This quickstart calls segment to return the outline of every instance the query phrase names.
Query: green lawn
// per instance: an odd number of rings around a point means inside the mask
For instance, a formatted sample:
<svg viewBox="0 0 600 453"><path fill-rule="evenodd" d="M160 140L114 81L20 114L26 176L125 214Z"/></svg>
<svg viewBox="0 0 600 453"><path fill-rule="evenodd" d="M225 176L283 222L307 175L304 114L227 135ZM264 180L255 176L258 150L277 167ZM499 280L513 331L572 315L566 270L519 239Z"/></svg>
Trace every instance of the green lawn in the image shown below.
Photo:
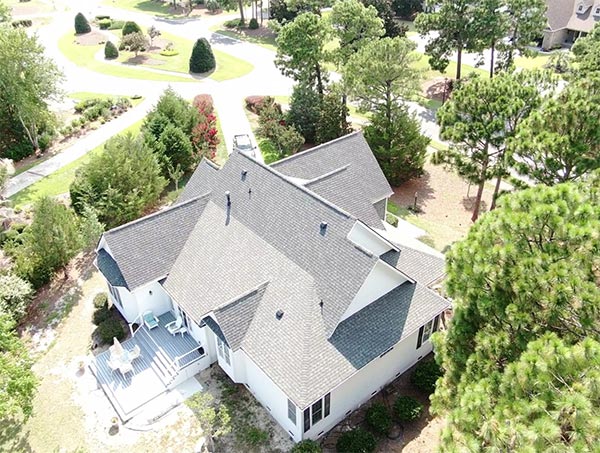
<svg viewBox="0 0 600 453"><path fill-rule="evenodd" d="M210 30L216 33L232 38L248 42L259 45L269 50L273 51L277 50L276 46L275 37L273 36L258 37L245 35L241 32L234 29L228 29L223 26L223 24L218 24L211 27L210 26Z"/></svg>
<svg viewBox="0 0 600 453"><path fill-rule="evenodd" d="M103 149L104 143L89 152L85 155L37 182L10 197L14 208L22 208L26 205L30 204L42 196L56 196L68 192L71 184L75 177L76 171L90 160L93 155L100 153ZM140 120L122 131L121 133L131 132L135 134L140 130L143 120Z"/></svg>
<svg viewBox="0 0 600 453"><path fill-rule="evenodd" d="M150 54L150 59L160 61L162 64L144 64L136 65L157 69L188 74L189 72L189 59L195 42L169 33L163 32L161 38L173 43L174 49L178 51L178 55L170 56L164 56L157 53ZM252 64L221 51L213 49L216 61L217 67L208 77L216 81L222 81L241 77L251 72L254 68ZM134 52L121 51L117 60L120 62L126 62L135 57ZM117 38L121 38L121 32L118 30L112 32Z"/></svg>
<svg viewBox="0 0 600 453"><path fill-rule="evenodd" d="M174 15L168 2L162 2L154 0L103 0L103 4L110 6L138 12L148 13L160 17L182 17L175 14Z"/></svg>
<svg viewBox="0 0 600 453"><path fill-rule="evenodd" d="M76 44L74 35L70 32L61 37L58 43L59 48L64 55L70 60L77 65L88 69L94 71L113 76L118 77L159 81L184 82L194 82L193 79L186 78L175 75L157 73L140 69L136 69L125 66L109 64L95 59L94 56L104 46L100 45L85 46Z"/></svg>
<svg viewBox="0 0 600 453"><path fill-rule="evenodd" d="M551 56L548 54L537 53L532 57L517 57L515 60L515 65L517 68L528 69L536 69L543 68L546 63L547 63Z"/></svg>

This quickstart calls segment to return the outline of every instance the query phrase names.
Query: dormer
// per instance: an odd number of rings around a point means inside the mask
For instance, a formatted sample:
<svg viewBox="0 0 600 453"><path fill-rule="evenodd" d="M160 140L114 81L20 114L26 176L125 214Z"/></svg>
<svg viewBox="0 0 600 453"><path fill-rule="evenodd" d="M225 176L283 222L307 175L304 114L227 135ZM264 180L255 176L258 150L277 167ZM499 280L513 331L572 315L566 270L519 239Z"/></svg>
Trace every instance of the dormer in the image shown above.
<svg viewBox="0 0 600 453"><path fill-rule="evenodd" d="M594 6L593 13L592 13L595 18L600 19L600 4L598 4Z"/></svg>
<svg viewBox="0 0 600 453"><path fill-rule="evenodd" d="M582 0L577 4L576 9L576 14L580 15L584 14L589 10L593 3L591 0Z"/></svg>

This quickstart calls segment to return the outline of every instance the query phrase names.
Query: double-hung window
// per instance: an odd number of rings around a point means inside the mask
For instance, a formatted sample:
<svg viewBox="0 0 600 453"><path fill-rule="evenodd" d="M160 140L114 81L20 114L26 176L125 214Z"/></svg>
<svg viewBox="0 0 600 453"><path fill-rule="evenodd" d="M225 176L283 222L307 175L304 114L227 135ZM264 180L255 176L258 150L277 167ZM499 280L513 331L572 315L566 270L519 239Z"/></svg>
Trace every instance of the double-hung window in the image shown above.
<svg viewBox="0 0 600 453"><path fill-rule="evenodd" d="M219 356L229 365L231 365L230 354L230 350L228 346L222 341L220 337L217 336L217 348Z"/></svg>
<svg viewBox="0 0 600 453"><path fill-rule="evenodd" d="M288 404L288 418L292 421L295 426L296 424L296 407L294 403L293 403L289 398L287 402Z"/></svg>
<svg viewBox="0 0 600 453"><path fill-rule="evenodd" d="M439 324L439 315L433 319L420 328L417 341L417 349L419 349L423 343L429 340L431 334L437 331Z"/></svg>
<svg viewBox="0 0 600 453"><path fill-rule="evenodd" d="M322 398L316 401L310 406L305 409L303 413L304 418L303 422L304 432L306 432L314 425L323 419L327 417L330 413L331 402L330 401L330 392Z"/></svg>
<svg viewBox="0 0 600 453"><path fill-rule="evenodd" d="M113 302L120 308L122 308L122 303L118 289L114 287L109 283L108 282L109 291L112 297Z"/></svg>

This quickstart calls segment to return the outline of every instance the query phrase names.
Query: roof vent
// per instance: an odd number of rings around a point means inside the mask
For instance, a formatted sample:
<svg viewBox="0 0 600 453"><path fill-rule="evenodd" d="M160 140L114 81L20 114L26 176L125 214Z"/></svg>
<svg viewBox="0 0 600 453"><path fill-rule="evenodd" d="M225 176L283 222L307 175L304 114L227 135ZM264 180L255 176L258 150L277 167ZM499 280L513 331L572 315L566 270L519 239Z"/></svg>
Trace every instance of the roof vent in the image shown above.
<svg viewBox="0 0 600 453"><path fill-rule="evenodd" d="M276 318L277 320L281 320L284 314L284 312L280 309L278 310L277 310L276 314Z"/></svg>
<svg viewBox="0 0 600 453"><path fill-rule="evenodd" d="M231 200L230 193L231 192L227 191L225 193L227 200L227 206L231 206Z"/></svg>
<svg viewBox="0 0 600 453"><path fill-rule="evenodd" d="M242 181L245 181L248 173L249 172L245 169L243 169L241 173L241 177Z"/></svg>
<svg viewBox="0 0 600 453"><path fill-rule="evenodd" d="M327 223L328 222L322 221L320 225L320 231L321 235L324 235L326 233L328 225Z"/></svg>

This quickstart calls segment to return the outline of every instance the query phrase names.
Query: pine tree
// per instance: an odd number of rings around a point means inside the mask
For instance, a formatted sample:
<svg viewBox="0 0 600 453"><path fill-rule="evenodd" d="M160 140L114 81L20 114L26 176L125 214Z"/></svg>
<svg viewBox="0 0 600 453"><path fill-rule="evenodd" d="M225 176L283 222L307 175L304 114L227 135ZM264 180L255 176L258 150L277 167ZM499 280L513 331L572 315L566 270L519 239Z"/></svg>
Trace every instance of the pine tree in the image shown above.
<svg viewBox="0 0 600 453"><path fill-rule="evenodd" d="M189 69L191 73L205 73L214 70L216 66L216 62L209 42L204 38L199 38L196 42L192 50L189 62Z"/></svg>
<svg viewBox="0 0 600 453"><path fill-rule="evenodd" d="M76 34L83 34L91 32L91 27L88 21L85 16L81 13L78 13L75 17L74 23L75 31Z"/></svg>

